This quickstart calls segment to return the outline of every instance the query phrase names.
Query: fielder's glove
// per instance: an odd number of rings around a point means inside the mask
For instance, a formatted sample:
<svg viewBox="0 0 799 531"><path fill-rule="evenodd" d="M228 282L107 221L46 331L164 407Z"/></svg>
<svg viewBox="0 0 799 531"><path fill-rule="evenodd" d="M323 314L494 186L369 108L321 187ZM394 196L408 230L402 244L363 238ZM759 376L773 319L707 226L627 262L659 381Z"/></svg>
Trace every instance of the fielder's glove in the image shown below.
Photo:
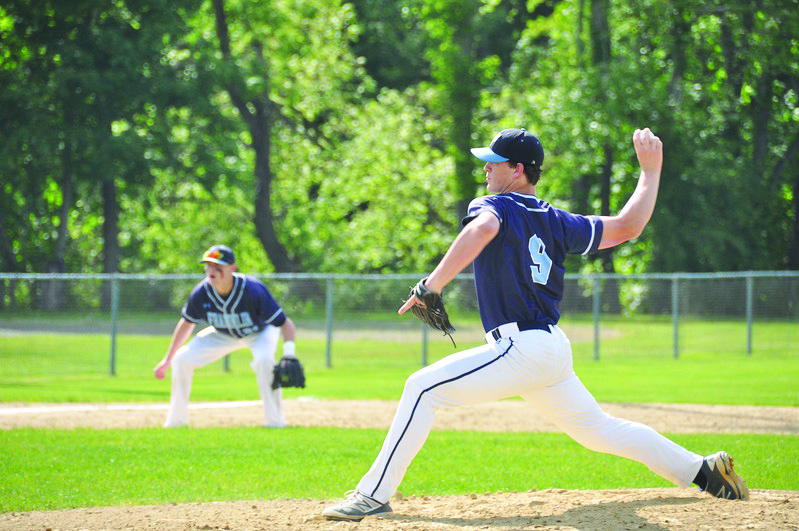
<svg viewBox="0 0 799 531"><path fill-rule="evenodd" d="M441 331L450 338L454 346L456 346L451 334L456 331L449 320L448 314L445 309L441 295L432 291L424 285L426 278L419 281L410 291L409 298L414 296L421 301L424 305L416 304L411 307L413 314L424 323L437 330Z"/></svg>
<svg viewBox="0 0 799 531"><path fill-rule="evenodd" d="M293 357L283 357L273 370L273 378L272 389L276 389L279 387L296 387L305 388L305 376L303 367L297 358Z"/></svg>

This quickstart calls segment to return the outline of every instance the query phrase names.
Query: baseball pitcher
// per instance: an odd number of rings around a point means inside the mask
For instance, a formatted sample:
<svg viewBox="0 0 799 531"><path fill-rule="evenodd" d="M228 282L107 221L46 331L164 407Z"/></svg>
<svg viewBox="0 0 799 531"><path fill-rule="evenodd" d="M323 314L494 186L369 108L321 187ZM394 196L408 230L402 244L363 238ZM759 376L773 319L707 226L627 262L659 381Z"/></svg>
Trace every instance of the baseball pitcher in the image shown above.
<svg viewBox="0 0 799 531"><path fill-rule="evenodd" d="M507 129L499 132L488 147L471 149L474 156L483 161L489 195L472 200L463 223L464 227L434 271L413 288L399 314L411 309L422 320L447 334L453 331L441 298L442 289L472 261L480 315L486 334L486 344L447 357L409 376L395 416L376 460L346 500L322 511L327 519L359 521L366 516L392 511L389 502L432 428L436 408L471 405L520 395L570 437L589 449L621 456L643 463L655 473L684 488L694 483L714 496L732 499L748 499L748 488L732 469L732 460L725 451L704 458L685 449L642 424L610 416L603 411L573 371L570 343L558 324L564 287L564 260L568 254L591 254L639 236L653 214L662 166L662 141L647 129L634 131L633 144L642 171L632 196L617 216L582 216L563 211L537 196L536 188L545 154L539 140L525 129Z"/></svg>

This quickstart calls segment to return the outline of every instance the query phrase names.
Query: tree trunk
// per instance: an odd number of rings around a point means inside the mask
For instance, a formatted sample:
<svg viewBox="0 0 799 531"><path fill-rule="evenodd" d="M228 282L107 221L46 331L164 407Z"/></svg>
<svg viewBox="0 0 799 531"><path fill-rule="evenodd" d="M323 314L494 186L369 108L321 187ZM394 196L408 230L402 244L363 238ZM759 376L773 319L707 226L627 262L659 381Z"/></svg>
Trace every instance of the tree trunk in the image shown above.
<svg viewBox="0 0 799 531"><path fill-rule="evenodd" d="M671 25L670 40L671 44L670 49L670 53L673 63L672 74L669 79L669 105L673 107L679 107L683 97L683 89L682 85L687 63L686 50L691 48L686 42L691 30L690 24L685 19L683 2L673 0L670 4L673 14L673 22Z"/></svg>
<svg viewBox="0 0 799 531"><path fill-rule="evenodd" d="M0 256L4 265L2 269L9 272L16 272L20 270L14 253L12 244L7 231L5 216L7 214L0 214Z"/></svg>
<svg viewBox="0 0 799 531"><path fill-rule="evenodd" d="M607 110L607 94L611 55L611 47L609 17L610 0L592 0L591 7L591 21L590 28L593 64L597 69L599 76L598 80L600 89L598 96L600 108L605 109L603 113L605 120L611 119ZM600 176L600 187L601 215L610 216L611 177L614 155L611 143L607 140L602 144L603 160ZM604 288L606 307L602 310L617 314L620 310L618 283L614 279L606 283ZM613 249L609 248L598 253L598 257L601 261L603 272L615 273L613 257Z"/></svg>
<svg viewBox="0 0 799 531"><path fill-rule="evenodd" d="M601 108L606 108L607 100L606 92L607 88L607 74L609 70L611 54L610 41L610 32L608 15L609 5L609 0L592 0L590 29L592 48L592 60L599 73L599 82L600 92L598 96ZM610 201L612 168L614 156L611 144L607 141L602 145L603 155L603 161L600 176L600 183L601 215L610 216ZM604 272L614 272L612 249L608 249L598 254L602 264ZM608 112L604 112L607 120Z"/></svg>
<svg viewBox="0 0 799 531"><path fill-rule="evenodd" d="M793 224L792 222L791 240L789 244L788 260L787 267L792 270L799 270L799 164L794 166L793 192L792 196Z"/></svg>
<svg viewBox="0 0 799 531"><path fill-rule="evenodd" d="M61 204L58 210L58 228L56 232L56 240L53 249L53 255L45 264L45 273L63 273L67 270L64 258L69 237L69 211L72 206L72 177L69 165L69 152L65 150L62 157ZM68 283L61 280L47 280L44 286L44 309L53 311L62 309L67 298Z"/></svg>
<svg viewBox="0 0 799 531"><path fill-rule="evenodd" d="M119 261L120 253L118 237L119 229L119 209L116 184L113 178L103 179L101 188L104 220L103 225L103 273L115 273L119 271ZM105 309L110 308L111 297L110 282L104 282L101 297L101 308Z"/></svg>
<svg viewBox="0 0 799 531"><path fill-rule="evenodd" d="M254 223L257 236L277 272L291 272L296 270L296 265L291 259L286 249L278 239L274 226L274 217L271 208L271 183L274 176L271 170L270 154L271 148L271 133L273 122L272 111L276 105L268 97L269 87L268 64L263 58L261 46L256 42L255 47L262 64L261 73L265 80L264 88L260 96L249 101L244 99L239 90L235 79L230 81L226 88L234 104L245 122L252 137L251 147L255 153L255 180ZM235 63L232 59L228 26L225 13L224 0L213 0L216 28L220 44L220 49L225 60L229 62L232 69L236 69Z"/></svg>
<svg viewBox="0 0 799 531"><path fill-rule="evenodd" d="M257 235L277 272L291 272L296 270L295 265L289 256L286 249L279 241L273 223L274 217L271 208L271 183L273 179L270 162L271 140L271 129L272 121L268 116L259 116L268 109L269 101L258 107L257 120L254 127L251 131L253 138L252 146L255 152L255 198L254 221Z"/></svg>
<svg viewBox="0 0 799 531"><path fill-rule="evenodd" d="M19 269L10 239L7 232L4 214L0 212L0 257L4 265L2 270L10 272L17 272ZM7 286L5 282L0 283L0 308L6 307L5 300L6 292L8 295L8 303L7 307L12 309L16 307L15 294L15 280L9 280Z"/></svg>
<svg viewBox="0 0 799 531"><path fill-rule="evenodd" d="M758 79L756 93L751 102L751 116L753 128L752 180L761 185L766 172L769 142L768 127L771 116L771 91L772 79L765 71Z"/></svg>
<svg viewBox="0 0 799 531"><path fill-rule="evenodd" d="M59 209L59 225L57 229L57 234L52 256L45 264L45 270L49 273L62 273L66 272L65 259L65 251L69 237L68 226L69 212L71 208L73 199L73 181L71 173L70 160L71 154L68 141L61 156L62 164L62 181L61 186L62 200ZM44 286L44 305L47 310L55 311L63 308L67 297L68 283L62 280L48 280Z"/></svg>
<svg viewBox="0 0 799 531"><path fill-rule="evenodd" d="M473 44L474 38L471 32L465 29L456 29L455 42L458 46L461 59L454 67L453 77L450 81L450 94L448 94L452 119L452 127L449 133L450 143L455 165L456 219L456 226L460 227L459 221L466 213L469 203L475 196L477 185L475 178L475 161L470 152L471 144L473 112L477 102L475 95L478 91L472 67L474 60Z"/></svg>

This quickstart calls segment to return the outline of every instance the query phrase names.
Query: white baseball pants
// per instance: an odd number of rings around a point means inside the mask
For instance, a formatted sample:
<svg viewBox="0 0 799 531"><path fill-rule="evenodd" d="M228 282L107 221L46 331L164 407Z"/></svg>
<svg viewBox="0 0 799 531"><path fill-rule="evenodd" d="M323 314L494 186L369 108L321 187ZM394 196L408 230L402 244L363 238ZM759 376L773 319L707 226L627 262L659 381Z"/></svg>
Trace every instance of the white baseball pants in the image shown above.
<svg viewBox="0 0 799 531"><path fill-rule="evenodd" d="M194 370L219 359L233 351L246 348L252 352L253 360L250 365L255 372L258 387L264 406L264 425L279 427L286 426L282 408L282 392L281 387L275 390L271 388L275 355L280 329L273 326L267 326L263 331L249 335L243 338L236 338L218 331L213 327L208 327L202 330L176 352L172 364L172 383L170 407L164 427L172 427L186 425L189 420L188 406Z"/></svg>
<svg viewBox="0 0 799 531"><path fill-rule="evenodd" d="M375 462L357 486L359 492L384 503L395 493L409 465L425 442L434 422L435 408L478 404L520 395L558 427L582 445L592 450L622 456L642 463L659 475L681 487L689 486L701 467L703 458L685 449L643 424L613 417L604 412L573 371L570 341L558 326L551 326L551 332L530 329L496 341L488 335L488 344L451 355L415 373L408 378L392 424Z"/></svg>

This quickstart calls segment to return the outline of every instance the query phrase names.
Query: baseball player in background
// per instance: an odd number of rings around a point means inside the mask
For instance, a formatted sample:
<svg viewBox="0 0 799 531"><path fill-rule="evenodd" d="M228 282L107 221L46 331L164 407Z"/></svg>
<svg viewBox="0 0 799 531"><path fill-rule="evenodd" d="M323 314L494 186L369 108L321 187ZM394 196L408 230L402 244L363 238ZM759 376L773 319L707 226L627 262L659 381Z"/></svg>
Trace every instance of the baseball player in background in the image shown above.
<svg viewBox="0 0 799 531"><path fill-rule="evenodd" d="M264 407L264 426L278 428L285 427L281 388L272 389L273 373L278 336L283 335L283 357L295 357L295 326L262 282L251 276L238 273L233 251L225 245L214 245L207 250L200 261L205 265L205 278L195 286L182 310L182 317L175 327L167 353L154 370L155 378L163 379L168 369L172 366L172 385L169 411L164 427L177 427L187 425L189 420L188 407L194 370L215 361L233 351L246 348L252 352L253 360L250 365L254 369L259 390ZM204 321L210 324L184 345L199 321Z"/></svg>
<svg viewBox="0 0 799 531"><path fill-rule="evenodd" d="M497 133L489 147L471 149L473 154L483 161L489 195L473 199L462 222L464 227L434 271L423 282L428 289L437 294L472 261L480 315L486 334L486 344L447 357L409 376L395 416L376 460L346 500L323 510L325 518L357 521L368 515L392 511L388 502L402 480L408 466L423 445L433 425L435 408L471 405L520 395L562 431L589 449L621 456L643 463L654 472L682 488L694 483L714 496L732 499L748 499L748 488L732 469L732 460L725 451L704 458L685 449L642 424L610 416L604 412L573 371L570 342L558 325L564 286L564 261L567 254L591 254L639 236L651 217L656 200L662 164L662 142L647 129L634 131L633 144L642 171L636 189L617 216L582 216L563 211L538 198L536 189L545 152L537 138L523 129L507 129ZM422 301L413 294L399 310L400 315Z"/></svg>

